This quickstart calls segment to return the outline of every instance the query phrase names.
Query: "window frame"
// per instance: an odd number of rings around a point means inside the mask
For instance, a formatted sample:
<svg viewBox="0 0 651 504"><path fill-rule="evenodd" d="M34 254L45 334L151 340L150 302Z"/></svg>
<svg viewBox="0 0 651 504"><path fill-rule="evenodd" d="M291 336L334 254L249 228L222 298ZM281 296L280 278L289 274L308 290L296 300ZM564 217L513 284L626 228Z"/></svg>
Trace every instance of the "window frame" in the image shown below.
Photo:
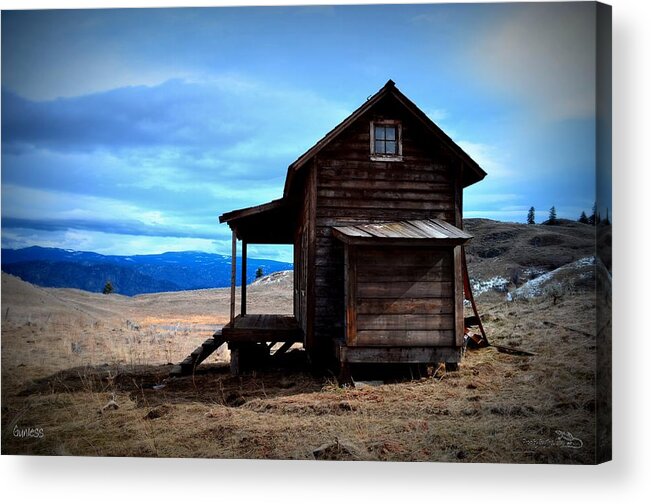
<svg viewBox="0 0 651 504"><path fill-rule="evenodd" d="M402 146L402 126L400 121L396 120L390 120L382 119L380 120L374 120L370 122L370 159L374 161L382 161L386 162L391 161L403 161ZM392 126L396 127L396 132L397 136L396 140L398 153L394 154L377 153L375 150L375 130L376 126Z"/></svg>

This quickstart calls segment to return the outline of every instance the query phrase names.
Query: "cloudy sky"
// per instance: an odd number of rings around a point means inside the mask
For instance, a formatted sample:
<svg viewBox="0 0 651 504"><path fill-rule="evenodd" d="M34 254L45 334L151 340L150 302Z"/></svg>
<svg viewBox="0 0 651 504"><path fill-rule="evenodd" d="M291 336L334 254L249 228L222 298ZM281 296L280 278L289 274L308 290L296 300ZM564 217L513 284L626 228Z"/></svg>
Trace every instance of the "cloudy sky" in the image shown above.
<svg viewBox="0 0 651 504"><path fill-rule="evenodd" d="M595 199L595 36L594 4L488 4L278 7L35 11L2 12L2 247L17 248L36 244L111 254L155 253L172 250L230 251L230 232L217 218L225 211L262 203L281 196L287 166L390 79L487 171L487 179L465 191L464 216L524 222L529 206L535 206L540 221L554 204L559 216L576 219L582 210L589 212ZM292 260L288 249L250 248L250 255Z"/></svg>

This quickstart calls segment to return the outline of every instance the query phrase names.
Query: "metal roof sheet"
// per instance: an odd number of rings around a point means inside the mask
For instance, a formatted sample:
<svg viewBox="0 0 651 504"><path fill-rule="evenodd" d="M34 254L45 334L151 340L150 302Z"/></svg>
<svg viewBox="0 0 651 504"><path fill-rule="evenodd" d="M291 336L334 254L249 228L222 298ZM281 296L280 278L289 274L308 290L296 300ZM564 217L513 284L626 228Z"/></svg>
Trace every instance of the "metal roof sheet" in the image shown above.
<svg viewBox="0 0 651 504"><path fill-rule="evenodd" d="M447 222L437 219L427 219L423 220L412 220L383 222L379 223L373 222L343 226L334 226L335 236L345 241L349 238L357 241L386 239L393 240L439 240L459 242L465 242L473 237L469 234Z"/></svg>

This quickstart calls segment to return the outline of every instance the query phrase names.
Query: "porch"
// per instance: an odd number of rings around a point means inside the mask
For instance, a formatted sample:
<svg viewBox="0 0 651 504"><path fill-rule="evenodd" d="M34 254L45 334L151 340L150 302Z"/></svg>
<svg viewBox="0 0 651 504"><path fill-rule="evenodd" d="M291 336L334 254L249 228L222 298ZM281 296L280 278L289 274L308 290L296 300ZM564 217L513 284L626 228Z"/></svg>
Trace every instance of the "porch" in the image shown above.
<svg viewBox="0 0 651 504"><path fill-rule="evenodd" d="M266 314L240 314L222 328L222 334L227 342L232 343L240 343L245 342L258 343L262 342L273 343L283 342L302 343L304 335L295 317L290 315Z"/></svg>
<svg viewBox="0 0 651 504"><path fill-rule="evenodd" d="M247 250L249 244L280 245L293 245L296 231L296 209L288 205L283 199L257 206L234 211L220 216L220 222L226 222L232 229L230 320L222 329L222 335L231 353L231 372L238 375L242 369L251 368L272 358L281 356L295 344L304 342L304 334L296 314L248 314L247 309ZM240 299L239 314L236 300L236 280L240 266ZM241 262L237 264L238 241L241 242Z"/></svg>

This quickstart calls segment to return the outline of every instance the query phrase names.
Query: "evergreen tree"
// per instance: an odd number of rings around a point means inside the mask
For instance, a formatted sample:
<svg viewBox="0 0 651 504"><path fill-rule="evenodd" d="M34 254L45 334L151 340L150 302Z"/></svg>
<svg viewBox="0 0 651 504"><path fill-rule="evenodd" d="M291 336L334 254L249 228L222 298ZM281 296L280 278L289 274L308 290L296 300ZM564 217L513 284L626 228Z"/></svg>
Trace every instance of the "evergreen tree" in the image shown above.
<svg viewBox="0 0 651 504"><path fill-rule="evenodd" d="M535 224L535 209L532 205L529 210L527 216L527 224L531 225Z"/></svg>
<svg viewBox="0 0 651 504"><path fill-rule="evenodd" d="M549 215L548 224L553 225L557 224L558 223L556 211L555 206L550 207Z"/></svg>
<svg viewBox="0 0 651 504"><path fill-rule="evenodd" d="M596 202L595 202L592 209L592 213L588 220L589 221L588 223L592 225L598 224L597 223L597 218L598 220L597 211L597 207Z"/></svg>
<svg viewBox="0 0 651 504"><path fill-rule="evenodd" d="M256 270L255 277L256 279L261 278L264 274L262 267L258 267Z"/></svg>
<svg viewBox="0 0 651 504"><path fill-rule="evenodd" d="M112 293L113 291L113 287L111 282L109 281L107 281L104 287L102 292L107 295Z"/></svg>
<svg viewBox="0 0 651 504"><path fill-rule="evenodd" d="M589 224L589 219L584 211L583 211L580 216L578 220L578 222L585 224Z"/></svg>
<svg viewBox="0 0 651 504"><path fill-rule="evenodd" d="M606 208L606 216L604 220L602 221L604 225L610 225L611 223L609 217L609 210L610 209Z"/></svg>

